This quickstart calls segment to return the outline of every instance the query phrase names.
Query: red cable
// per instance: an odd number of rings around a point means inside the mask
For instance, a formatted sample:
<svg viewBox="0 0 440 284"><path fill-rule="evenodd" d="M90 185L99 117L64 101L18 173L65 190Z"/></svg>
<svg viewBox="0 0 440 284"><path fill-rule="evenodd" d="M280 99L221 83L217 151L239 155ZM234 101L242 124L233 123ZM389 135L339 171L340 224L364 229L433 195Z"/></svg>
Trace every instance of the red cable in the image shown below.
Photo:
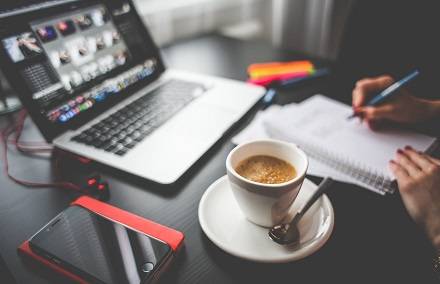
<svg viewBox="0 0 440 284"><path fill-rule="evenodd" d="M27 115L26 111L21 111L19 119L16 128L16 133L15 138L16 139L12 140L13 145L15 145L17 150L21 152L27 153L31 152L31 153L48 151L52 151L53 147L49 145L46 143L30 142L26 142L24 143L19 141L24 127L24 123Z"/></svg>
<svg viewBox="0 0 440 284"><path fill-rule="evenodd" d="M74 184L69 182L65 182L43 183L24 180L14 177L9 171L8 150L8 146L9 136L15 131L15 139L11 141L16 147L18 151L28 153L34 153L39 152L50 151L53 149L46 144L46 148L42 147L38 148L28 148L28 145L32 145L34 142L29 142L23 143L19 141L23 128L26 116L26 112L22 111L19 118L17 124L8 126L1 132L1 141L3 145L3 149L4 171L5 175L14 182L18 184L30 187L42 188L45 187L59 187L81 191L83 191L80 187Z"/></svg>

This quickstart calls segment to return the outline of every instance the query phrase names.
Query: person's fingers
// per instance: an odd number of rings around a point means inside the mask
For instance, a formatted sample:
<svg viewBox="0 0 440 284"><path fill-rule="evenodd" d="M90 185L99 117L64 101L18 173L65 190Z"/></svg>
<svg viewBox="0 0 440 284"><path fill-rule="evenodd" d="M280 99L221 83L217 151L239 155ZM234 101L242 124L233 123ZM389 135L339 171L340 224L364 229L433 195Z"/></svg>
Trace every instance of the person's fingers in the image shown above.
<svg viewBox="0 0 440 284"><path fill-rule="evenodd" d="M352 104L354 108L360 107L361 106L365 104L366 99L367 99L369 94L368 91L368 87L371 83L372 79L368 78L358 81L356 84L352 94Z"/></svg>
<svg viewBox="0 0 440 284"><path fill-rule="evenodd" d="M413 148L410 146L405 146L405 150L411 150L416 152L420 155L424 157L426 159L430 161L430 162L440 166L440 159L437 159L424 153L421 151L417 151Z"/></svg>
<svg viewBox="0 0 440 284"><path fill-rule="evenodd" d="M373 131L378 131L382 128L383 124L383 121L379 120L366 120L367 123L369 128Z"/></svg>
<svg viewBox="0 0 440 284"><path fill-rule="evenodd" d="M415 163L419 168L424 169L430 168L433 162L427 158L427 156L420 154L409 146L405 147L405 155Z"/></svg>
<svg viewBox="0 0 440 284"><path fill-rule="evenodd" d="M364 107L359 110L359 112L362 112L363 118L367 120L373 120L388 119L392 119L395 114L394 113L395 109L394 105L390 104L385 104L375 107Z"/></svg>
<svg viewBox="0 0 440 284"><path fill-rule="evenodd" d="M371 87L375 89L374 90L380 89L384 89L388 87L392 84L394 83L394 79L390 76L388 75L384 75L374 79L372 83L375 85Z"/></svg>
<svg viewBox="0 0 440 284"><path fill-rule="evenodd" d="M408 172L410 176L417 176L419 173L420 175L421 170L414 162L409 159L401 149L399 149L398 151L397 149L396 157L395 161Z"/></svg>
<svg viewBox="0 0 440 284"><path fill-rule="evenodd" d="M440 166L440 160L432 157L428 155L424 156L431 161L431 162Z"/></svg>
<svg viewBox="0 0 440 284"><path fill-rule="evenodd" d="M399 181L406 180L408 177L409 179L409 174L406 169L401 166L396 162L393 160L392 159L389 163L389 167L395 178Z"/></svg>
<svg viewBox="0 0 440 284"><path fill-rule="evenodd" d="M367 94L360 88L356 87L353 89L352 96L352 105L354 109L355 109L365 104L368 94Z"/></svg>
<svg viewBox="0 0 440 284"><path fill-rule="evenodd" d="M389 76L381 76L376 78L369 78L363 79L357 82L352 95L353 96L352 100L352 104L354 108L360 107L360 106L364 105L368 97L369 97L375 93L384 89L393 83L395 81Z"/></svg>

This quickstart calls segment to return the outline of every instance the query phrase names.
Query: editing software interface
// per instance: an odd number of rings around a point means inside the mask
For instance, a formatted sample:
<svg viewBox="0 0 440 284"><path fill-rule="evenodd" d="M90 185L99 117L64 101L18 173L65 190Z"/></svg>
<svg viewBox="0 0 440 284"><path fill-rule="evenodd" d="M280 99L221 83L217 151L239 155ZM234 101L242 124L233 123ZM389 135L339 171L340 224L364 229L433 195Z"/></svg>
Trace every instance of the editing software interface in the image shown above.
<svg viewBox="0 0 440 284"><path fill-rule="evenodd" d="M63 124L87 110L104 101L109 97L119 94L126 88L151 75L155 70L157 63L155 59L142 56L143 61L133 60L142 48L142 38L137 31L138 26L130 16L130 7L127 3L109 11L105 6L99 4L50 18L29 22L29 30L0 40L11 61L19 68L19 72L30 91L33 100L37 102L43 115L52 123Z"/></svg>

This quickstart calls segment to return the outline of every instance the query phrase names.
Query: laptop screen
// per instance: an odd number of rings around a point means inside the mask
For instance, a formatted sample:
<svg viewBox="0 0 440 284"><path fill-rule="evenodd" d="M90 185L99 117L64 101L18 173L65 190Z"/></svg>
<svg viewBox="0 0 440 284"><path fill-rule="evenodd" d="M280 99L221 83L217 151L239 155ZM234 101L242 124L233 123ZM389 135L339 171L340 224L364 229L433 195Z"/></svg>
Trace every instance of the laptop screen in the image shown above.
<svg viewBox="0 0 440 284"><path fill-rule="evenodd" d="M21 98L29 109L38 113L37 123L45 136L53 136L72 126L76 126L85 119L97 114L109 107L111 101L115 102L133 93L136 88L150 82L156 74L164 70L155 47L137 15L132 4L125 1L70 1L70 3L9 17L9 23L18 26L2 30L0 41L3 51L4 65L9 65L15 75L13 81L19 84Z"/></svg>

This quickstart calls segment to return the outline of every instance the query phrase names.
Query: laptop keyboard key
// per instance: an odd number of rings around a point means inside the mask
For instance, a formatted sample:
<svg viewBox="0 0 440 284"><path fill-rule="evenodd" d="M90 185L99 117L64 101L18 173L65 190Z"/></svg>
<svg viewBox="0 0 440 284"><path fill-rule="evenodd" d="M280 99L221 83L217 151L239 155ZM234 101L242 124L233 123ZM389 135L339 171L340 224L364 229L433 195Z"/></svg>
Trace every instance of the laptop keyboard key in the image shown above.
<svg viewBox="0 0 440 284"><path fill-rule="evenodd" d="M88 136L88 134L84 139L83 143L86 144L90 145L93 141L94 140L92 136Z"/></svg>
<svg viewBox="0 0 440 284"><path fill-rule="evenodd" d="M100 139L96 139L94 140L89 144L97 148L101 148L99 147L103 145L103 141L99 140Z"/></svg>
<svg viewBox="0 0 440 284"><path fill-rule="evenodd" d="M127 148L124 148L120 150L115 152L115 154L122 156L128 152L128 150L131 150Z"/></svg>
<svg viewBox="0 0 440 284"><path fill-rule="evenodd" d="M77 135L72 138L72 140L78 142L82 142L86 141L87 135L88 134L82 133L78 135Z"/></svg>
<svg viewBox="0 0 440 284"><path fill-rule="evenodd" d="M123 144L119 143L118 143L113 151L113 153L118 154L116 155L121 155L121 156L125 154L129 149L124 146Z"/></svg>
<svg viewBox="0 0 440 284"><path fill-rule="evenodd" d="M139 131L135 131L129 136L134 140L135 140L139 137L141 136L141 132Z"/></svg>
<svg viewBox="0 0 440 284"><path fill-rule="evenodd" d="M114 150L115 149L117 144L118 144L118 141L114 139L111 139L111 140L102 146L102 149L106 150L104 151L108 151L110 152Z"/></svg>
<svg viewBox="0 0 440 284"><path fill-rule="evenodd" d="M126 131L122 131L117 135L118 139L122 140L120 139L125 139L127 136L127 132Z"/></svg>
<svg viewBox="0 0 440 284"><path fill-rule="evenodd" d="M139 142L136 141L134 141L130 143L124 145L126 148L131 149L135 147L135 145Z"/></svg>

